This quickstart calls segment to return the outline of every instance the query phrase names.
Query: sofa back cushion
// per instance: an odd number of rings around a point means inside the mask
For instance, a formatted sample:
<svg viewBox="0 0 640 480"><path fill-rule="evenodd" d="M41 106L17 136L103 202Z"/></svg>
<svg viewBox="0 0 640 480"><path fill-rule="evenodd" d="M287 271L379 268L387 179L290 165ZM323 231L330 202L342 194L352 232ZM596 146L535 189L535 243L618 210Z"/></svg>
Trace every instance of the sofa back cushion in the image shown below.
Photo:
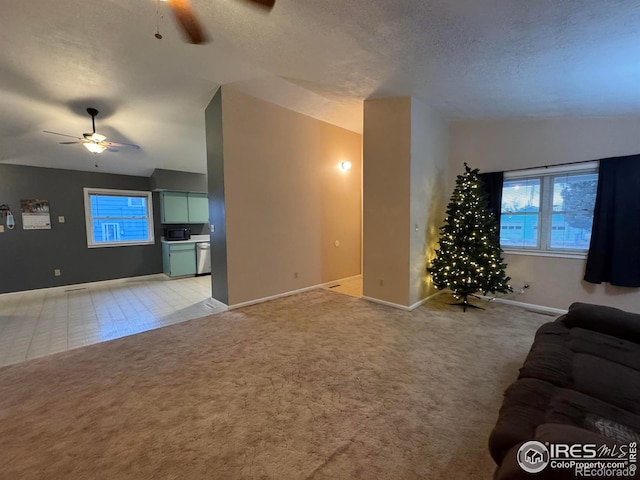
<svg viewBox="0 0 640 480"><path fill-rule="evenodd" d="M603 333L637 343L640 343L640 314L628 312L612 307L582 303L573 303L569 308L568 313L557 319L569 328L578 327Z"/></svg>

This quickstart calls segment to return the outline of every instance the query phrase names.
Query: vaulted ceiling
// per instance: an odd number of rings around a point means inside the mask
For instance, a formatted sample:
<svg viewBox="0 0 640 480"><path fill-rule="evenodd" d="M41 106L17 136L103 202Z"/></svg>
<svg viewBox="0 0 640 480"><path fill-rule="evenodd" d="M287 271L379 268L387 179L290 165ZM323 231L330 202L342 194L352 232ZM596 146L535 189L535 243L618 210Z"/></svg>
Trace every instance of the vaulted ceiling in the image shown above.
<svg viewBox="0 0 640 480"><path fill-rule="evenodd" d="M184 43L165 4L156 0L33 0L19 2L3 2L0 18L0 162L75 169L98 171L147 175L155 168L205 172L204 109L220 84L231 84L253 95L357 132L362 130L362 101L367 97L413 95L449 119L468 119L543 116L640 116L640 0L279 0L269 15L241 0L191 0L213 42L198 46ZM91 121L85 110L88 106L100 109L96 129L114 141L141 145L140 151L105 152L95 157L78 145L58 145L64 138L42 133L43 129L75 135L90 131ZM154 38L158 26L164 39Z"/></svg>

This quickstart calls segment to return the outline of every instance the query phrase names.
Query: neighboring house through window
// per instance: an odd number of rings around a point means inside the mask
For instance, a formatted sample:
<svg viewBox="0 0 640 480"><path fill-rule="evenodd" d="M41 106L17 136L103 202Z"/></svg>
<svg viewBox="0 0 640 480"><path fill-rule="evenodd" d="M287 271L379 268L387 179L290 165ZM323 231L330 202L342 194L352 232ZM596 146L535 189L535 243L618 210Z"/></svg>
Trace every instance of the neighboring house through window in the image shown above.
<svg viewBox="0 0 640 480"><path fill-rule="evenodd" d="M502 194L500 239L501 247L507 251L528 251L551 252L582 253L588 250L590 241L598 179L597 162L583 164L505 172Z"/></svg>
<svg viewBox="0 0 640 480"><path fill-rule="evenodd" d="M151 244L155 243L154 236L152 201L151 192L88 188L84 188L84 197L86 224L87 242L88 248Z"/></svg>

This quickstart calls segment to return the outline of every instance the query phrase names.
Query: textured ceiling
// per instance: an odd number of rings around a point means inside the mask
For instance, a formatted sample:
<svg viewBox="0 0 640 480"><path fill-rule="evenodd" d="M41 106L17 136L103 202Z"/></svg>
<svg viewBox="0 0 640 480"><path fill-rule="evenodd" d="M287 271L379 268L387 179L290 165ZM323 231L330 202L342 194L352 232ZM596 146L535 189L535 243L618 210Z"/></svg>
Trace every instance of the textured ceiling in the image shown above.
<svg viewBox="0 0 640 480"><path fill-rule="evenodd" d="M413 95L451 119L538 116L640 116L640 0L279 0L269 15L240 0L191 0L213 40L203 47L183 43L164 4L159 5L166 16L159 21L164 40L155 39L157 1L153 0L35 0L19 2L3 0L0 22L0 162L86 170L92 170L97 158L99 171L148 175L155 167L205 172L204 109L219 84L229 84L258 97L359 132L362 127L362 100L367 97ZM63 139L42 133L42 129L77 135L90 130L89 105L100 109L96 129L113 141L139 144L141 151L106 153L94 157L78 145L57 145Z"/></svg>

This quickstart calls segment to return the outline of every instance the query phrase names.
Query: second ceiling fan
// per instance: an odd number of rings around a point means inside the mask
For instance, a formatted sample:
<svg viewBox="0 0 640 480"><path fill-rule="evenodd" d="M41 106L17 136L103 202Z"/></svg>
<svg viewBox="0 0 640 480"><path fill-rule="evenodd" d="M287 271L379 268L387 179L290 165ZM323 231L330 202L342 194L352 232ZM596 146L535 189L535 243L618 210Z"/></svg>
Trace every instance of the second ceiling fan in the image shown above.
<svg viewBox="0 0 640 480"><path fill-rule="evenodd" d="M77 141L60 142L60 144L82 144L89 152L96 154L100 153L106 150L117 152L119 148L133 149L137 150L141 149L138 145L113 142L105 140L107 137L97 132L95 128L95 117L99 113L97 109L93 108L87 108L86 111L91 116L92 122L92 132L84 133L82 137L49 131L45 131L43 132L76 139Z"/></svg>
<svg viewBox="0 0 640 480"><path fill-rule="evenodd" d="M204 29L192 8L189 0L162 0L167 1L175 18L183 32L188 42L194 44L200 44L208 42L208 38ZM244 0L269 11L275 6L275 0Z"/></svg>

